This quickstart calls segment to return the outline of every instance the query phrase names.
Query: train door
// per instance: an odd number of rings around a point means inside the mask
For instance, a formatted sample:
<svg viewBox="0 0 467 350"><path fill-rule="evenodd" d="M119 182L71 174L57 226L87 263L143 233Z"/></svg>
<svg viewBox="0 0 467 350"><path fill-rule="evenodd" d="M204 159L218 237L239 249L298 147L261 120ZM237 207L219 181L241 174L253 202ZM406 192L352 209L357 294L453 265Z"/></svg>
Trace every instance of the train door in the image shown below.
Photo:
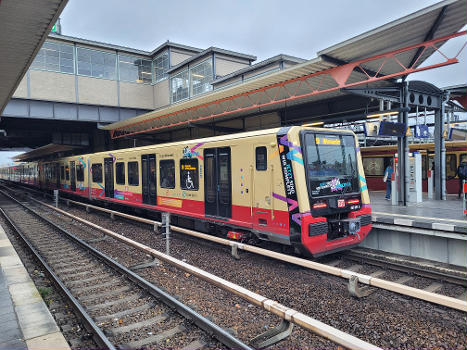
<svg viewBox="0 0 467 350"><path fill-rule="evenodd" d="M271 223L271 206L273 198L272 197L272 172L268 171L267 152L267 146L255 147L254 152L255 160L253 166L253 175L251 187L252 188L253 204L253 220L255 227L259 229L263 228Z"/></svg>
<svg viewBox="0 0 467 350"><path fill-rule="evenodd" d="M76 191L76 174L75 161L70 161L70 190L74 192Z"/></svg>
<svg viewBox="0 0 467 350"><path fill-rule="evenodd" d="M142 199L144 204L157 205L156 182L156 159L155 154L147 154L141 156L142 162Z"/></svg>
<svg viewBox="0 0 467 350"><path fill-rule="evenodd" d="M110 198L114 198L114 181L113 166L114 162L112 157L108 157L110 158L104 158L104 166L105 188L105 196Z"/></svg>
<svg viewBox="0 0 467 350"><path fill-rule="evenodd" d="M230 218L232 214L231 173L231 157L230 148L226 147L227 148L213 148L204 150L205 193L205 215Z"/></svg>
<svg viewBox="0 0 467 350"><path fill-rule="evenodd" d="M61 188L60 183L60 164L58 163L56 163L55 166L56 185L56 188L59 189Z"/></svg>

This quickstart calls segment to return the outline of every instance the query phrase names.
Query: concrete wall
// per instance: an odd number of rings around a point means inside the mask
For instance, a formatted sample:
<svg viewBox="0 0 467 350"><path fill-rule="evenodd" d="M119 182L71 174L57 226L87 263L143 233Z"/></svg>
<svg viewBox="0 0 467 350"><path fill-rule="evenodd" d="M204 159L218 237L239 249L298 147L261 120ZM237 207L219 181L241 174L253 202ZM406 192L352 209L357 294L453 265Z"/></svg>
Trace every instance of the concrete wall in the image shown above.
<svg viewBox="0 0 467 350"><path fill-rule="evenodd" d="M33 99L54 101L67 102L76 102L75 85L75 76L71 74L66 74L53 72L30 70L30 98Z"/></svg>
<svg viewBox="0 0 467 350"><path fill-rule="evenodd" d="M101 105L118 106L117 85L116 81L88 77L78 76L79 103L88 104Z"/></svg>
<svg viewBox="0 0 467 350"><path fill-rule="evenodd" d="M146 84L140 84L124 82L120 82L120 107L126 107L154 109L154 91L153 86Z"/></svg>
<svg viewBox="0 0 467 350"><path fill-rule="evenodd" d="M154 84L153 88L154 98L154 109L156 109L167 105L170 103L169 92L169 79L166 79Z"/></svg>
<svg viewBox="0 0 467 350"><path fill-rule="evenodd" d="M216 76L224 76L243 68L249 66L249 62L247 61L243 61L235 59L235 60L231 58L217 54L215 56L216 73L215 71Z"/></svg>
<svg viewBox="0 0 467 350"><path fill-rule="evenodd" d="M15 98L26 98L28 97L27 86L27 74L26 74L21 81L17 88L12 97Z"/></svg>
<svg viewBox="0 0 467 350"><path fill-rule="evenodd" d="M426 259L459 266L467 266L467 237L461 234L440 232L436 235L423 233L416 230L403 232L378 228L373 228L369 234L360 246L367 248L408 256Z"/></svg>

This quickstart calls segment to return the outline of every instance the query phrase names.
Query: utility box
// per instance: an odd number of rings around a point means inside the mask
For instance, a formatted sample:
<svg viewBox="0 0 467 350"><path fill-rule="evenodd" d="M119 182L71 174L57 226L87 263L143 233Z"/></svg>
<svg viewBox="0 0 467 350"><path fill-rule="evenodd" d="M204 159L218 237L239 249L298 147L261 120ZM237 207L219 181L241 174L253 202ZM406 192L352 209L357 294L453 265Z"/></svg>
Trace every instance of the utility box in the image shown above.
<svg viewBox="0 0 467 350"><path fill-rule="evenodd" d="M407 200L411 203L422 203L422 163L421 154L418 152L414 152L409 154L409 160L408 164L409 172L408 197Z"/></svg>

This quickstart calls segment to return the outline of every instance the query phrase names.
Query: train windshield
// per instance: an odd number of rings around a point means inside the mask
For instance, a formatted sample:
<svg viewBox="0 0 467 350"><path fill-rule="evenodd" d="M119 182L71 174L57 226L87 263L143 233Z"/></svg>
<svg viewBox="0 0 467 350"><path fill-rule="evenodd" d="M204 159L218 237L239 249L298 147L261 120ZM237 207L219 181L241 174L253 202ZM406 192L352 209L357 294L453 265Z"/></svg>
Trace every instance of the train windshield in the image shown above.
<svg viewBox="0 0 467 350"><path fill-rule="evenodd" d="M355 144L355 139L351 135L315 133L307 133L303 136L306 149L305 158L307 177L311 195L315 197L330 195L338 195L345 193L357 192L359 190L358 173Z"/></svg>

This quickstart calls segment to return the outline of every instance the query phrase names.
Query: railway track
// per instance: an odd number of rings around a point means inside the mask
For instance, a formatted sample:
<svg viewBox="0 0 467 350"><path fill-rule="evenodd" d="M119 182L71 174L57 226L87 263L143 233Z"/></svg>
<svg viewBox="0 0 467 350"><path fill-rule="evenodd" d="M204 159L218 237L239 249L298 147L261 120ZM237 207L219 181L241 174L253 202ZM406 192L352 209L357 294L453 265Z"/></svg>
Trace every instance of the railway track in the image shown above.
<svg viewBox="0 0 467 350"><path fill-rule="evenodd" d="M332 261L315 264L306 260L258 248L203 234L177 227L171 226L175 231L226 245L231 245L237 256L240 249L249 251L274 258L343 277L349 280L349 290L352 295L359 297L366 296L375 291L374 287L386 289L395 292L461 310L467 311L467 273L454 274L418 266L413 266L399 262L379 258L366 254L361 254L356 251L345 253ZM87 209L109 212L111 216L120 215L127 219L134 220L139 218L133 216L75 201L64 200ZM158 225L152 220L143 219L139 221L153 225ZM357 276L352 280L352 275ZM371 281L376 282L371 285Z"/></svg>
<svg viewBox="0 0 467 350"><path fill-rule="evenodd" d="M3 214L15 231L19 233L69 300L100 348L111 349L138 349L144 348L187 349L194 350L203 348L216 349L234 348L239 349L252 349L224 330L191 309L166 292L149 283L122 265L101 253L25 204L13 200L2 195L0 199Z"/></svg>
<svg viewBox="0 0 467 350"><path fill-rule="evenodd" d="M465 323L466 302L456 299L460 285L443 284L442 294L447 291L451 297L422 290L433 283L425 277L420 285L419 277L407 285L397 282L405 272L387 271L381 278L369 276L381 267L343 258L339 268L247 245L241 246L236 242L209 235L205 235L171 225L171 231L185 235L174 234L171 244L171 252L181 259L254 291L265 293L274 299L286 302L340 330L386 349L396 350L400 348L439 348L445 346L456 348L465 343L464 335L467 330ZM84 219L147 246L160 250L165 250L165 242L152 228L160 224L156 221L127 214L85 203L64 199L65 205L60 205L65 211L57 211L52 206L34 201L38 207L48 211L48 217L54 220L68 221L71 228L82 223ZM236 330L245 342L263 331L255 326L276 323L260 315L261 321L256 321L259 314L250 312L249 305L235 304L241 314L231 313L232 308L225 308L218 303L213 311L211 301L206 305L203 300L204 290L200 292L200 298L193 298L192 290L199 290L198 283L187 278L187 293L173 287L173 278L183 278L183 274L169 274L161 279L160 268L154 267L140 272L145 278L163 286L199 310L213 315L217 324ZM333 345L315 340L298 327L290 337L272 348L277 350L284 346L288 348L328 348ZM366 282L376 292L365 298L357 299L350 297L346 284L330 275L338 276L348 281L351 276L365 276L357 282L360 287ZM135 263L128 260L131 251L111 239L109 241L97 242L95 246L129 265ZM241 259L234 262L226 249L219 244L227 246L229 250L235 246ZM248 319L236 315L249 314ZM421 303L418 298L432 303ZM230 297L226 294L220 300ZM313 269L327 274L316 273Z"/></svg>

